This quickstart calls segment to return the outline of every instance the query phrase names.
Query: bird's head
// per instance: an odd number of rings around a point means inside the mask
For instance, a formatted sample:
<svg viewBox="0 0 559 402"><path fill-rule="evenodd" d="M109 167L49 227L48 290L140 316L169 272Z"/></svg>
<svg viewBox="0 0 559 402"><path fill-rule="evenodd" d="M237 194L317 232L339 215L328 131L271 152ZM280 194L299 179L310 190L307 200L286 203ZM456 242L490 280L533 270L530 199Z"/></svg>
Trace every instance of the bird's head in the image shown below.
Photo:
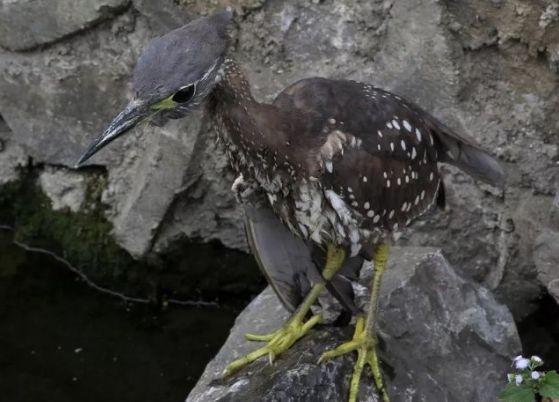
<svg viewBox="0 0 559 402"><path fill-rule="evenodd" d="M200 104L212 90L218 80L218 72L225 57L229 42L227 31L233 16L228 10L211 16L198 19L151 41L144 50L135 67L133 77L134 98L114 119L106 129L103 134L93 141L78 161L77 166L81 165L102 148L143 121L148 119L160 123L166 119L183 117L191 110Z"/></svg>

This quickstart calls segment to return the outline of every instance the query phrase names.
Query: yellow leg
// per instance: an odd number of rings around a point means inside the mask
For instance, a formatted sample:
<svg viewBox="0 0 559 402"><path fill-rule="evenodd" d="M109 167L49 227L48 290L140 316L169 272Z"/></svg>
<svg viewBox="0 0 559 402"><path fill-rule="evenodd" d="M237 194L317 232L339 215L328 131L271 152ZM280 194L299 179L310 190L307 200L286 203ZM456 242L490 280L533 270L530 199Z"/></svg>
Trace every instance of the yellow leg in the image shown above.
<svg viewBox="0 0 559 402"><path fill-rule="evenodd" d="M322 320L322 315L313 315L307 322L303 321L325 287L325 281L314 285L309 293L292 317L279 329L270 334L261 335L247 334L247 339L253 341L263 341L268 343L265 346L236 360L227 366L223 375L228 376L236 372L247 365L263 356L267 355L271 363L279 355L290 348L294 343L308 332L311 328ZM345 257L345 249L329 244L327 252L327 258L325 267L322 272L323 277L327 282L336 274L343 264Z"/></svg>
<svg viewBox="0 0 559 402"><path fill-rule="evenodd" d="M368 311L366 317L362 316L357 317L355 331L352 340L341 345L335 349L324 353L319 360L321 362L353 351L357 351L358 355L350 385L349 402L356 402L361 376L364 367L367 363L371 370L377 389L382 396L384 402L389 402L389 397L383 383L382 375L376 351L377 340L375 331L376 317L381 280L385 270L389 252L389 245L382 244L376 248L374 255L374 275L371 287L371 296Z"/></svg>

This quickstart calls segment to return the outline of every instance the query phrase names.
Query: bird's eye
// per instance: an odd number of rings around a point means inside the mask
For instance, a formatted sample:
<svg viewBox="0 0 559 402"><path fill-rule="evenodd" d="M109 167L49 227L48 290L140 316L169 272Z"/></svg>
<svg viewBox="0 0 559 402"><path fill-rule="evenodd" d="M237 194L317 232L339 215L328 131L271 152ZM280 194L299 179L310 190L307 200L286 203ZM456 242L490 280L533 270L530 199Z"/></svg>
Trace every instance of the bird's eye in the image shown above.
<svg viewBox="0 0 559 402"><path fill-rule="evenodd" d="M177 103L184 103L189 101L192 99L196 92L196 85L194 84L190 84L188 85L183 87L173 95L172 100Z"/></svg>

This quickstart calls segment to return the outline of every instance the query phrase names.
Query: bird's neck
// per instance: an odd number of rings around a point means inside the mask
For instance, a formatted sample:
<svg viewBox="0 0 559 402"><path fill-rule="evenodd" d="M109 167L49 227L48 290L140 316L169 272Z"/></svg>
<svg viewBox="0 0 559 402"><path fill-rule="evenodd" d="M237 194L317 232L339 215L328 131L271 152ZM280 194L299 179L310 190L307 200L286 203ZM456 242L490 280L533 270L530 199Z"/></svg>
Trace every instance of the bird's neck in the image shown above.
<svg viewBox="0 0 559 402"><path fill-rule="evenodd" d="M273 148L274 144L273 138L280 134L274 125L275 117L278 112L274 106L257 102L252 96L249 83L244 74L234 60L226 59L221 68L219 81L212 93L212 101L213 113L221 127L220 134L227 141L231 142L238 147L249 148L254 151L263 150ZM274 135L270 135L273 131Z"/></svg>
<svg viewBox="0 0 559 402"><path fill-rule="evenodd" d="M216 120L219 135L226 147L226 151L232 165L235 169L244 175L268 179L281 173L277 170L279 165L289 165L288 160L290 156L288 150L290 144L288 131L292 131L289 123L292 119L274 105L259 103L252 97L249 84L241 70L233 60L226 60L222 66L220 80L213 92L211 106L213 110L212 114ZM270 191L276 191L272 182L259 184L270 185ZM290 176L285 180L291 180Z"/></svg>
<svg viewBox="0 0 559 402"><path fill-rule="evenodd" d="M255 101L251 93L250 85L243 72L236 62L230 58L224 59L224 61L220 69L220 79L216 90L219 97L219 101L223 103L233 104L246 103L254 103Z"/></svg>

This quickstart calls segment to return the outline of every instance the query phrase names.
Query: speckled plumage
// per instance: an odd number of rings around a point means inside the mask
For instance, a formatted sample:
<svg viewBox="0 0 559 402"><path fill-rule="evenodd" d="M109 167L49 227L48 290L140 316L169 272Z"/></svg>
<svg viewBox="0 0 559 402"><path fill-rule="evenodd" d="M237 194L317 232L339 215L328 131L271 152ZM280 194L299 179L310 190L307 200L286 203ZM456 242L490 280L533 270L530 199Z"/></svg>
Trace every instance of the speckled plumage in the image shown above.
<svg viewBox="0 0 559 402"><path fill-rule="evenodd" d="M247 80L233 60L227 59L222 66L210 105L218 123L220 135L233 168L240 174L246 187L257 188L265 191L274 210L296 235L324 246L329 242L348 247L353 255L361 252L367 255L374 245L391 233L403 229L434 205L437 199L444 200L444 190L437 166L438 162L445 161L480 173L478 177L494 183L502 179L500 172L483 173L494 166L469 166L490 157L477 147L472 139L457 135L416 105L388 92L369 85L352 81L311 78L300 81L285 89L271 105L260 104L252 97Z"/></svg>
<svg viewBox="0 0 559 402"><path fill-rule="evenodd" d="M502 185L504 174L497 162L467 137L454 132L414 104L386 91L359 82L318 78L304 79L286 88L272 104L258 103L251 94L249 83L234 61L227 58L228 30L232 15L228 11L199 19L155 39L146 47L134 71L134 98L82 156L77 164L82 164L95 153L145 119L161 124L170 118L180 118L199 105L207 105L217 124L228 158L239 176L233 187L239 199L256 190L266 193L274 211L295 234L323 246L327 244L342 245L367 257L375 245L392 232L402 230L445 194L437 168L438 161L452 163L479 179L498 185Z"/></svg>

